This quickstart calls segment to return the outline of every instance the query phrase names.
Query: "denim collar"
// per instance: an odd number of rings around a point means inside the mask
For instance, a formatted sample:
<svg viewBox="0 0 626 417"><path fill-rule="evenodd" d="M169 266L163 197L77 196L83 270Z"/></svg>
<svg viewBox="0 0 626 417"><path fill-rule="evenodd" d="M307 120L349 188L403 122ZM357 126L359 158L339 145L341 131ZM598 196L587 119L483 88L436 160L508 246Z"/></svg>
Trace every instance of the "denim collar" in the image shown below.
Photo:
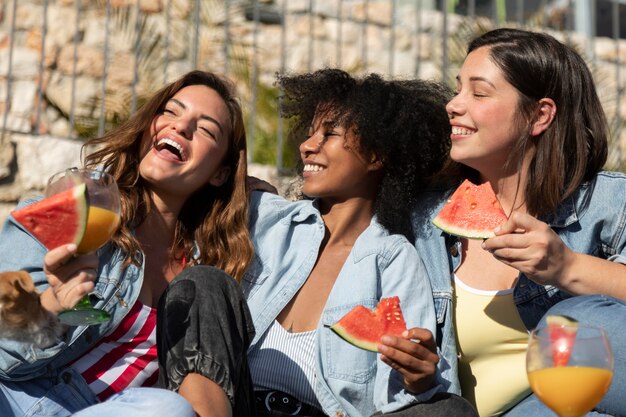
<svg viewBox="0 0 626 417"><path fill-rule="evenodd" d="M283 223L288 224L292 222L301 223L306 222L309 218L313 217L317 218L319 215L319 208L318 210L319 203L317 199L313 200L304 199L302 200L297 200L301 203L298 207L298 211L289 216L289 213L293 210L291 205L289 204L284 205L278 214L279 217Z"/></svg>
<svg viewBox="0 0 626 417"><path fill-rule="evenodd" d="M570 197L565 201L557 208L556 212L543 216L543 220L552 227L566 227L574 223L578 222L578 212L577 214L574 198Z"/></svg>
<svg viewBox="0 0 626 417"><path fill-rule="evenodd" d="M595 185L594 181L588 181L581 184L574 194L569 197L562 203L559 206L555 212L542 217L542 220L551 226L556 228L569 226L579 221L579 214L585 211L591 197Z"/></svg>

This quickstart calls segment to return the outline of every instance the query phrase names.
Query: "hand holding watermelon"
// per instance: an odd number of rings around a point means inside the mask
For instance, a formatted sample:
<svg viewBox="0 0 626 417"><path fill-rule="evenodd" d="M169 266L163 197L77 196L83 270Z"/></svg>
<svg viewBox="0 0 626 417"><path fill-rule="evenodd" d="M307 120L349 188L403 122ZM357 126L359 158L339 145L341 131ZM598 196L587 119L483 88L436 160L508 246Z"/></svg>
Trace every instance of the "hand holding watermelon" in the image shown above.
<svg viewBox="0 0 626 417"><path fill-rule="evenodd" d="M431 388L435 380L436 371L439 360L436 343L433 335L429 330L421 328L410 328L400 337L386 335L381 338L381 343L378 350L381 354L381 360L402 375L405 389L409 392L416 394L421 393Z"/></svg>
<svg viewBox="0 0 626 417"><path fill-rule="evenodd" d="M483 242L482 247L492 253L495 258L525 274L529 278L542 285L551 285L566 289L568 289L570 273L575 270L576 254L566 246L556 233L545 223L525 213L514 212L506 223L496 232L496 236Z"/></svg>
<svg viewBox="0 0 626 417"><path fill-rule="evenodd" d="M93 253L109 241L119 226L120 220L120 198L116 180L109 174L101 170L69 168L52 176L48 182L45 198L13 212L12 217L45 246L48 250L52 251L65 245L73 244L71 251L67 246L63 250L54 252L47 261L47 276L54 282L76 283L74 276L81 278L71 291L66 291L67 284L60 285L61 291L55 291L60 305L67 305L68 300L74 300L76 294L82 292L85 296L73 308L59 312L60 321L70 325L81 325L101 323L109 318L108 312L93 309L86 294L94 288L95 272L92 267L88 272L79 272L81 266L74 262L68 262L67 251L75 252L71 255ZM69 268L59 268L59 280L55 281L59 262L75 265L76 271L63 272Z"/></svg>
<svg viewBox="0 0 626 417"><path fill-rule="evenodd" d="M374 352L378 352L378 345L383 335L391 335L401 337L406 328L406 324L400 306L399 297L394 296L381 299L375 309L372 311L361 305L355 307L346 314L335 324L330 327L331 329L346 341L360 348Z"/></svg>
<svg viewBox="0 0 626 417"><path fill-rule="evenodd" d="M401 308L399 297L395 296L381 299L373 312L362 305L355 307L330 328L346 341L360 348L381 353L381 360L401 374L407 391L414 393L420 393L430 388L433 383L439 358L434 338L431 332L425 329L417 328L407 329Z"/></svg>

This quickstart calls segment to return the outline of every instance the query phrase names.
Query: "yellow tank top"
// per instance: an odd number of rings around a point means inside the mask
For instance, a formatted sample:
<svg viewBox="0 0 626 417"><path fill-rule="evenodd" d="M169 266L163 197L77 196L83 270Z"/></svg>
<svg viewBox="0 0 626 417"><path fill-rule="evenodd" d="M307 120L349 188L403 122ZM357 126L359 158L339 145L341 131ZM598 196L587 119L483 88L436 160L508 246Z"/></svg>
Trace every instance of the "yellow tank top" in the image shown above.
<svg viewBox="0 0 626 417"><path fill-rule="evenodd" d="M459 374L463 397L474 403L481 417L498 416L529 394L530 390L525 368L525 357L528 335L513 300L512 290L498 291L488 291L475 289L465 284L455 276L455 326L459 351Z"/></svg>

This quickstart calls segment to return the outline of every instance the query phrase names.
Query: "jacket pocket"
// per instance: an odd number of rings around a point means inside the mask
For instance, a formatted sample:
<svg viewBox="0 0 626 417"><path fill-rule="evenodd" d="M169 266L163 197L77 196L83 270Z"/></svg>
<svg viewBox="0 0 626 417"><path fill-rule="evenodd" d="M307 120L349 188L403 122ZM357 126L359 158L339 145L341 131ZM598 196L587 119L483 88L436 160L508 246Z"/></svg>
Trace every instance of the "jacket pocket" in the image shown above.
<svg viewBox="0 0 626 417"><path fill-rule="evenodd" d="M271 273L270 268L262 262L260 258L255 254L250 265L244 274L241 283L243 292L246 299L252 296L261 286Z"/></svg>
<svg viewBox="0 0 626 417"><path fill-rule="evenodd" d="M330 328L356 305L363 305L369 309L373 309L378 301L374 299L368 299L361 302L334 307L325 311L322 318L324 337L325 342L322 347L322 353L325 358L325 362L324 366L325 372L329 377L353 383L364 384L373 380L376 374L377 362L377 352L368 351L355 346L343 339Z"/></svg>

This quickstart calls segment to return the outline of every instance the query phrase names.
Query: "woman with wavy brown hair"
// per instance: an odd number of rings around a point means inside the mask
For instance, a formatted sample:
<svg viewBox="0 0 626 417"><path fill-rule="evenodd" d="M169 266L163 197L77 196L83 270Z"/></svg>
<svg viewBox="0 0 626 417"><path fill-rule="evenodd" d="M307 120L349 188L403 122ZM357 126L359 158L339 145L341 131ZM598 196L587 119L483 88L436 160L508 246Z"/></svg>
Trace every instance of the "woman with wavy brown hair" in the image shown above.
<svg viewBox="0 0 626 417"><path fill-rule="evenodd" d="M69 326L52 346L40 348L13 341L0 343L0 415L21 415L38 406L53 415L114 415L117 410L150 416L189 415L212 416L247 415L252 396L245 352L254 333L245 301L238 285L254 253L248 231L248 194L246 182L246 140L241 110L230 82L214 74L194 70L155 93L130 119L104 136L89 141L84 149L95 150L85 156L85 166L106 170L117 179L122 201L121 224L111 241L96 254L78 255L76 245L70 244L48 251L10 217L0 236L0 271L28 270L41 294L42 307L53 317L61 311L72 307L87 293L93 304L109 313L112 319L97 326ZM158 385L179 393L145 387Z"/></svg>
<svg viewBox="0 0 626 417"><path fill-rule="evenodd" d="M247 217L248 199L246 187L247 166L246 159L246 139L243 119L239 102L228 90L228 86L215 75L197 71L189 73L156 93L132 118L118 128L99 138L93 139L86 144L98 146L99 150L86 156L86 166L103 166L117 179L122 201L121 227L112 242L126 251L126 263L136 261L132 256L140 247L132 232L135 226L140 224L149 216L154 204L151 200L149 184L142 179L138 168L142 151L142 142L138 140L146 128L174 94L188 85L203 84L217 91L222 97L230 115L231 146L227 150L223 163L230 167L231 173L222 186L216 188L207 184L190 197L181 211L176 227L175 246L182 249L171 254L177 262L186 257L189 263L213 265L225 271L239 281L252 255L252 248L247 230ZM197 258L192 256L195 245L199 250Z"/></svg>

